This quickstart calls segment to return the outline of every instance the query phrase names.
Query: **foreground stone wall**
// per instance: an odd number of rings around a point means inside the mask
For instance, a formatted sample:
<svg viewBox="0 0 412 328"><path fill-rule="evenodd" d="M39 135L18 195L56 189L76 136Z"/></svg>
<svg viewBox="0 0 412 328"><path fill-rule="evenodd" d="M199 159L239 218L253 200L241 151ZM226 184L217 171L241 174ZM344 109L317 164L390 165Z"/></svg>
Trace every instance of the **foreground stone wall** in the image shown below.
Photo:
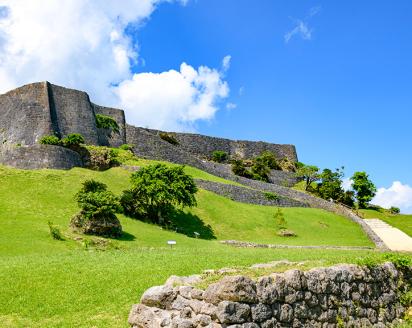
<svg viewBox="0 0 412 328"><path fill-rule="evenodd" d="M0 147L0 164L14 167L22 169L40 169L44 168L63 169L70 169L74 167L80 167L84 165L78 153L66 148L58 146L44 145L18 146L10 145L4 145Z"/></svg>
<svg viewBox="0 0 412 328"><path fill-rule="evenodd" d="M174 287L175 279L169 280L166 285L149 288L142 296L141 303L133 306L129 316L129 324L134 328L155 328L159 327L194 328L206 327L213 328L262 328L285 327L326 327L330 328L347 327L386 327L402 318L405 310L400 303L400 295L406 287L405 281L411 283L411 272L410 268L402 272L398 271L393 264L389 262L376 267L369 268L352 265L342 265L326 268L318 268L303 272L299 270L291 270L262 277L255 281L243 276L226 276L220 281L211 285L204 290L193 287L193 283L199 282L197 278L183 280L187 285Z"/></svg>

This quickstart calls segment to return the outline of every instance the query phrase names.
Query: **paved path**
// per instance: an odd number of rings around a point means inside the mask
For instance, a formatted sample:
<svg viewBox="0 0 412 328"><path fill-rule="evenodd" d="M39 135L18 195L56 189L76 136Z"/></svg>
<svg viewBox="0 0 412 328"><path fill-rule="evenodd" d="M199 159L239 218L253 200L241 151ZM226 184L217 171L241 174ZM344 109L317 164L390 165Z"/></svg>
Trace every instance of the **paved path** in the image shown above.
<svg viewBox="0 0 412 328"><path fill-rule="evenodd" d="M365 219L366 224L378 235L390 250L395 251L407 251L412 252L412 238L405 233L398 229L393 227L379 219Z"/></svg>

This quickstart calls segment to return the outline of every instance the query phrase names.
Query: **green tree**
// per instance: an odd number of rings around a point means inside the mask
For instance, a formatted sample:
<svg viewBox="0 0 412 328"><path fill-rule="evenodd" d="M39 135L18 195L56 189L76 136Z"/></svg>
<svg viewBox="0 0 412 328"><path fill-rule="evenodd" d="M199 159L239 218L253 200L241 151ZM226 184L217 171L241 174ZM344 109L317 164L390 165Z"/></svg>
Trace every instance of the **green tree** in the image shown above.
<svg viewBox="0 0 412 328"><path fill-rule="evenodd" d="M320 182L317 187L317 192L320 197L328 200L331 199L337 201L341 199L344 195L344 191L342 187L342 179L344 175L343 171L344 167L338 169L334 172L329 169L324 169L320 175Z"/></svg>
<svg viewBox="0 0 412 328"><path fill-rule="evenodd" d="M352 187L355 192L355 196L358 202L359 208L365 208L375 195L376 193L376 187L373 183L369 178L368 174L365 172L355 172L351 179L353 182Z"/></svg>
<svg viewBox="0 0 412 328"><path fill-rule="evenodd" d="M272 152L268 151L264 151L254 160L259 160L265 164L269 169L280 170L280 168L278 164L278 161L276 157Z"/></svg>
<svg viewBox="0 0 412 328"><path fill-rule="evenodd" d="M269 182L269 179L270 169L267 165L265 159L261 157L260 157L255 158L255 159L251 169L252 173L253 179L262 181Z"/></svg>
<svg viewBox="0 0 412 328"><path fill-rule="evenodd" d="M124 191L121 200L125 213L137 217L145 218L155 223L162 224L165 218L169 216L175 207L183 208L184 207L192 207L197 205L195 195L198 189L192 177L184 173L184 166L171 167L161 164L156 164L145 167L138 171L132 174L131 179L132 188L129 190Z"/></svg>
<svg viewBox="0 0 412 328"><path fill-rule="evenodd" d="M312 183L317 181L320 179L319 168L316 166L308 165L302 164L304 163L299 163L297 166L296 174L295 172L296 177L304 179L305 183L306 183L305 187L305 191L309 189Z"/></svg>
<svg viewBox="0 0 412 328"><path fill-rule="evenodd" d="M221 151L217 150L212 152L212 161L216 162L221 163L227 160L228 159L228 155L225 151Z"/></svg>

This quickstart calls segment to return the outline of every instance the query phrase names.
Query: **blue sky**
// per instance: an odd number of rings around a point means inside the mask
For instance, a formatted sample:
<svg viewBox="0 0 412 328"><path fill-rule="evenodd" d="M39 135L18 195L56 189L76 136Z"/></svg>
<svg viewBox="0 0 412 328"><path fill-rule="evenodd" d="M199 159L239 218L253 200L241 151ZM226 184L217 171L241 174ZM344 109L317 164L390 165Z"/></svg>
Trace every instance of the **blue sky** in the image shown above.
<svg viewBox="0 0 412 328"><path fill-rule="evenodd" d="M409 132L412 103L412 1L371 1L235 0L108 0L103 2L76 0L2 0L0 9L0 92L39 79L87 91L95 102L124 108L129 121L136 125L173 130L188 130L214 136L295 144L301 161L321 167L335 168L343 165L348 177L356 170L366 170L380 190L378 203L386 206L397 205L412 213L411 136Z"/></svg>

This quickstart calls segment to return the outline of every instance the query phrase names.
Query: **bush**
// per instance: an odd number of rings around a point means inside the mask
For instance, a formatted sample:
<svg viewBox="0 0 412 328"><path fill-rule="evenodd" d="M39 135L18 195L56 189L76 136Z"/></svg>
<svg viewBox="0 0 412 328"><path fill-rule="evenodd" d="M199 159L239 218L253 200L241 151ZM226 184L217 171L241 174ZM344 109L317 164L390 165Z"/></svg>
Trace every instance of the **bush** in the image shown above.
<svg viewBox="0 0 412 328"><path fill-rule="evenodd" d="M94 170L106 170L112 167L120 164L118 158L118 150L106 147L94 146L87 147L88 155L88 160L87 167Z"/></svg>
<svg viewBox="0 0 412 328"><path fill-rule="evenodd" d="M247 178L252 178L252 173L247 170L245 165L243 161L238 159L234 160L232 160L232 164L231 169L232 167L232 172L236 175Z"/></svg>
<svg viewBox="0 0 412 328"><path fill-rule="evenodd" d="M159 135L160 138L165 141L173 145L178 145L179 143L175 137L171 134L164 132L160 132Z"/></svg>
<svg viewBox="0 0 412 328"><path fill-rule="evenodd" d="M296 163L292 162L289 158L285 157L277 161L278 167L279 165L280 170L287 172L295 172L296 170Z"/></svg>
<svg viewBox="0 0 412 328"><path fill-rule="evenodd" d="M96 125L98 128L109 129L114 132L119 133L120 129L118 124L116 121L116 120L109 116L101 114L96 114L95 118L96 120Z"/></svg>
<svg viewBox="0 0 412 328"><path fill-rule="evenodd" d="M269 192L264 192L264 195L266 199L273 201L278 201L280 199L279 195L275 194L277 193Z"/></svg>
<svg viewBox="0 0 412 328"><path fill-rule="evenodd" d="M40 144L48 145L52 145L61 146L62 144L61 140L56 136L50 135L46 135L48 136L43 136L39 141Z"/></svg>
<svg viewBox="0 0 412 328"><path fill-rule="evenodd" d="M262 181L269 182L269 178L270 170L263 159L261 157L257 157L255 160L253 165L251 169L253 179Z"/></svg>
<svg viewBox="0 0 412 328"><path fill-rule="evenodd" d="M85 143L85 141L84 137L80 134L76 133L74 133L67 135L68 136L61 140L64 146L70 148L75 148L80 146L80 145Z"/></svg>
<svg viewBox="0 0 412 328"><path fill-rule="evenodd" d="M56 240L64 240L64 239L59 229L50 221L48 221L48 224L51 237Z"/></svg>
<svg viewBox="0 0 412 328"><path fill-rule="evenodd" d="M212 160L215 162L221 163L227 160L228 158L228 154L224 151L213 151L212 154Z"/></svg>
<svg viewBox="0 0 412 328"><path fill-rule="evenodd" d="M131 179L132 188L129 190L124 191L121 199L121 203L126 214L136 217L147 219L154 223L164 224L164 219L170 216L175 207L183 208L196 206L195 192L197 192L197 188L192 177L184 173L184 166L170 167L163 164L156 164L145 167L138 171L132 174Z"/></svg>
<svg viewBox="0 0 412 328"><path fill-rule="evenodd" d="M107 186L100 182L93 180L88 180L83 183L81 190L74 196L81 210L78 214L73 217L71 221L71 226L81 232L88 234L92 234L109 237L120 237L122 230L120 223L115 214L117 212L121 211L119 200L113 193L107 190Z"/></svg>
<svg viewBox="0 0 412 328"><path fill-rule="evenodd" d="M131 151L133 149L134 145L128 144L124 144L120 146L119 149L125 150L127 151Z"/></svg>
<svg viewBox="0 0 412 328"><path fill-rule="evenodd" d="M274 215L273 216L275 221L276 227L277 225L278 230L285 230L287 227L286 219L285 218L283 212L280 208L277 208L277 209Z"/></svg>
<svg viewBox="0 0 412 328"><path fill-rule="evenodd" d="M391 214L395 214L395 215L400 213L400 208L392 206L389 210Z"/></svg>
<svg viewBox="0 0 412 328"><path fill-rule="evenodd" d="M262 154L255 159L259 159L258 158L270 169L278 170L281 169L278 164L278 161L276 157L272 152L269 151L265 151L261 153Z"/></svg>

